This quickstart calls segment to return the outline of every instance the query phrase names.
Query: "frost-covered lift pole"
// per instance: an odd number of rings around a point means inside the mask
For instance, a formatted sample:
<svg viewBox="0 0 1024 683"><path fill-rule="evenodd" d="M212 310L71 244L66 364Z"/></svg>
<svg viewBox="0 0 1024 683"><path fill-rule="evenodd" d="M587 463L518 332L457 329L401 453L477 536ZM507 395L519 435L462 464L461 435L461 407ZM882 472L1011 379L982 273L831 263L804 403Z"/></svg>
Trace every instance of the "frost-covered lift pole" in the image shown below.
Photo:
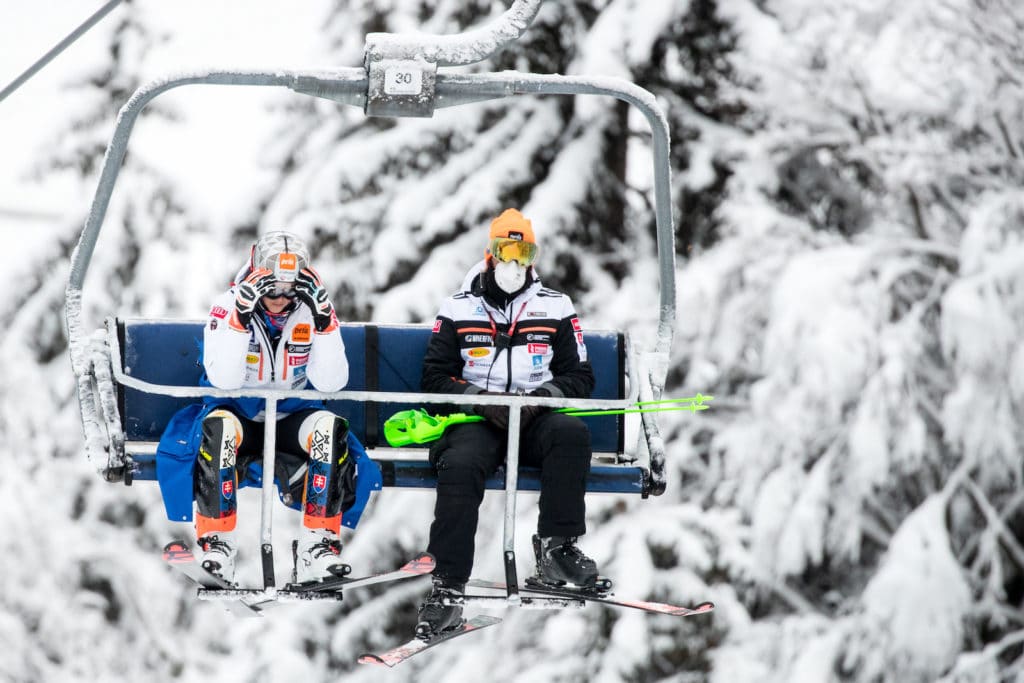
<svg viewBox="0 0 1024 683"><path fill-rule="evenodd" d="M435 109L519 95L599 95L615 97L639 109L651 127L658 259L660 280L659 318L654 348L634 355L631 376L637 381L628 400L590 400L500 396L474 396L478 403L510 406L506 465L504 551L509 603L518 603L514 548L520 413L513 408L528 404L555 407L626 409L635 401L659 400L666 378L675 322L675 259L670 197L669 133L666 119L652 93L619 78L529 74L517 72L448 75L438 68L479 62L522 36L539 11L543 0L516 0L504 14L479 29L452 36L369 34L366 40L363 67L310 71L258 71L212 70L183 74L153 81L139 88L119 112L115 132L105 155L97 190L73 258L66 295L66 314L72 367L76 377L88 458L104 478L115 479L124 467L124 438L118 418L115 384L177 397L248 396L266 399L266 425L274 425L278 400L291 397L439 404L451 402L445 395L364 391L324 392L246 389L230 391L210 388L152 385L127 375L112 360L110 335L102 330L87 334L82 318L82 287L134 124L143 108L158 95L182 86L200 84L276 86L362 108L367 116L431 117ZM273 477L262 478L261 541L266 599L275 599L272 546ZM649 456L651 493L660 494L665 489L664 446L654 413L643 413L642 422ZM273 472L276 454L273 429L267 429L262 472Z"/></svg>

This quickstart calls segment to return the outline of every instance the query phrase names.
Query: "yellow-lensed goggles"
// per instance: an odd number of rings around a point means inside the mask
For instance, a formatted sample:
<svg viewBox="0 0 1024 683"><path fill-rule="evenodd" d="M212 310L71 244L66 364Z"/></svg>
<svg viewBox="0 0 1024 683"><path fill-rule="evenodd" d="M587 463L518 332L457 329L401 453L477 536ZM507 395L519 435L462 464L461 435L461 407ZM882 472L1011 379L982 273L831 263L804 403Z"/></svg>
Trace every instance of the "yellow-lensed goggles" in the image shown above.
<svg viewBox="0 0 1024 683"><path fill-rule="evenodd" d="M489 247L490 254L499 261L507 262L516 261L525 267L530 265L536 260L538 249L535 243L519 240L499 237L491 240Z"/></svg>

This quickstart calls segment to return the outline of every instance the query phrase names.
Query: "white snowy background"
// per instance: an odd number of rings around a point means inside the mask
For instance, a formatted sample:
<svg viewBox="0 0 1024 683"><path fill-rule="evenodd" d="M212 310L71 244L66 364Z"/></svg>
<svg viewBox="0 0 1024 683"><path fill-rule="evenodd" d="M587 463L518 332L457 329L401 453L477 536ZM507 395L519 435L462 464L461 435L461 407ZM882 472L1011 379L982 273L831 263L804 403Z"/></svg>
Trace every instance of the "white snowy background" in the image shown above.
<svg viewBox="0 0 1024 683"><path fill-rule="evenodd" d="M498 15L507 5L489 0L314 0L310 2L138 0L125 4L0 106L0 244L5 245L0 431L0 681L473 681L916 682L1024 681L1024 565L1020 413L1024 399L1024 171L1023 8L1012 0L550 0L520 43L470 70L522 70L625 77L656 93L670 119L678 262L678 327L667 395L714 394L716 409L700 415L666 415L669 489L658 499L592 496L585 547L626 596L718 606L711 616L680 619L593 606L574 612L507 611L502 624L386 671L354 664L359 651L386 648L408 637L426 580L355 593L342 605L284 605L261 620L237 620L193 594L158 558L163 542L190 530L166 521L155 485L106 485L85 462L62 321L68 259L85 218L117 111L135 88L153 78L204 67L358 66L367 30L451 32ZM480 254L486 221L506 206L518 205L533 219L544 248L538 268L548 283L570 292L589 327L627 329L648 343L657 300L645 124L612 101L523 98L440 111L431 119L394 123L287 91L205 86L178 90L156 100L137 125L87 283L84 313L94 327L110 314L197 318L235 271L239 254L259 231L286 227L308 238L345 320L425 321ZM346 542L345 556L360 573L390 568L425 546L432 492L385 490ZM101 3L55 0L6 4L0 14L0 83L6 84ZM500 494L485 500L475 575L500 577ZM256 581L257 496L242 492L245 531L254 544L242 558L241 579ZM526 573L535 508L527 495L519 505L520 573ZM276 517L281 546L299 522L282 509Z"/></svg>

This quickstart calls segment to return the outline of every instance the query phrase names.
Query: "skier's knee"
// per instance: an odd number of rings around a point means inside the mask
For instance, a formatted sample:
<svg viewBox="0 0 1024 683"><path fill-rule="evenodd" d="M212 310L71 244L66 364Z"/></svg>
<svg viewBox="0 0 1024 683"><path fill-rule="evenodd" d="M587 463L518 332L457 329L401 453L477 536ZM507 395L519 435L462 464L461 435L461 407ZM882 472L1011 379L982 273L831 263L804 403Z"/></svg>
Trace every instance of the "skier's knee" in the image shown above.
<svg viewBox="0 0 1024 683"><path fill-rule="evenodd" d="M202 436L199 455L200 460L216 469L221 469L234 466L239 448L242 442L243 433L242 424L236 415L230 411L221 409L214 409L204 419L202 425Z"/></svg>
<svg viewBox="0 0 1024 683"><path fill-rule="evenodd" d="M348 424L346 420L326 410L319 410L308 415L301 424L298 431L298 436L301 448L315 461L348 466Z"/></svg>
<svg viewBox="0 0 1024 683"><path fill-rule="evenodd" d="M552 435L552 442L569 448L572 450L589 451L590 447L590 433L588 428L584 422L578 418L559 421L557 426Z"/></svg>
<svg viewBox="0 0 1024 683"><path fill-rule="evenodd" d="M450 483L472 483L485 480L488 475L488 469L483 458L476 454L454 449L448 449L439 454L435 465L438 472L439 481Z"/></svg>

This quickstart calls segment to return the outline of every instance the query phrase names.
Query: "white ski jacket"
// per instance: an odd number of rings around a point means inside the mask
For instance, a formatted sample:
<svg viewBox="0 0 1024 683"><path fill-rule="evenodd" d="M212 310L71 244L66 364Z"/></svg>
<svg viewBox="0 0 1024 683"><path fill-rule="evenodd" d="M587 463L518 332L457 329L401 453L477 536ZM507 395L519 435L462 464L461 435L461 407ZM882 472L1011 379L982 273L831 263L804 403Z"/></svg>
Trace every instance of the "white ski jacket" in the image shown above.
<svg viewBox="0 0 1024 683"><path fill-rule="evenodd" d="M307 380L317 391L338 391L347 384L349 373L344 344L338 328L322 333L315 332L312 314L308 307L300 302L289 315L276 349L271 342L271 337L259 312L254 313L246 331L239 331L228 324L234 309L235 294L233 288L217 297L212 305L204 331L203 363L208 379L213 386L225 389L254 388L307 389Z"/></svg>

